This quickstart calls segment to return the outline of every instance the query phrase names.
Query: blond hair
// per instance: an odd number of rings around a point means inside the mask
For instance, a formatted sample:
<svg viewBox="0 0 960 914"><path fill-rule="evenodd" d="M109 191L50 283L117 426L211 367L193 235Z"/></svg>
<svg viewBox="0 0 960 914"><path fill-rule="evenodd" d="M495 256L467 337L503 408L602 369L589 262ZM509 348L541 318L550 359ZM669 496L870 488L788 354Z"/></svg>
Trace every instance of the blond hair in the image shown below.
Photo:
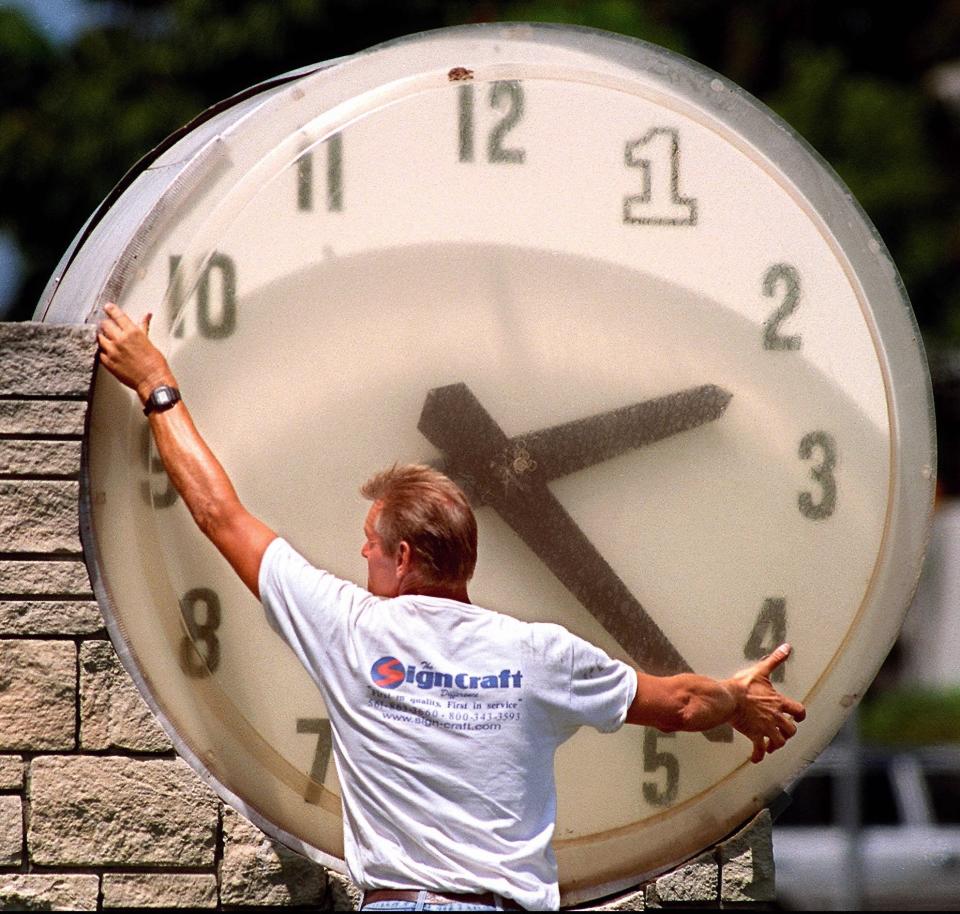
<svg viewBox="0 0 960 914"><path fill-rule="evenodd" d="M376 530L388 555L394 555L402 541L406 541L411 548L418 574L426 584L465 584L473 575L477 557L477 528L475 516L464 492L444 474L426 465L417 464L395 465L372 476L359 490L369 500L382 504L376 523Z"/></svg>

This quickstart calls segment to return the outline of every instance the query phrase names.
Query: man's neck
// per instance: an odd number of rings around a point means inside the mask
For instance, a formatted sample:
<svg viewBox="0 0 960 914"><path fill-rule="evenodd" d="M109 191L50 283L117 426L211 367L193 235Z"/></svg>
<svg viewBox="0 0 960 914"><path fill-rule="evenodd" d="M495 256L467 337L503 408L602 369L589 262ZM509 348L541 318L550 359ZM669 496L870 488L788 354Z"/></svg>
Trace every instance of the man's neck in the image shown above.
<svg viewBox="0 0 960 914"><path fill-rule="evenodd" d="M449 585L445 584L412 583L408 586L402 587L399 595L420 595L452 600L464 603L471 603L465 583Z"/></svg>

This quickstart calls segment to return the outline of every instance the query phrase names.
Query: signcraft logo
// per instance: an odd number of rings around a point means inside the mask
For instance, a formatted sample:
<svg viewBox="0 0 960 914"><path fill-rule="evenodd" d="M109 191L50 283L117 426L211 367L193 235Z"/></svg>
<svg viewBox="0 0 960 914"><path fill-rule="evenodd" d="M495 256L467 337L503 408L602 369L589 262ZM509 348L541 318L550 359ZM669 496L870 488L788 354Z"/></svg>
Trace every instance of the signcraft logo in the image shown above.
<svg viewBox="0 0 960 914"><path fill-rule="evenodd" d="M523 675L520 670L503 669L495 673L473 675L462 671L454 674L435 671L429 663L424 662L419 670L415 665L406 665L395 657L389 655L379 658L372 666L370 674L373 685L385 689L396 689L405 682L416 685L420 690L441 689L521 689Z"/></svg>
<svg viewBox="0 0 960 914"><path fill-rule="evenodd" d="M387 689L395 689L401 685L405 678L405 668L403 663L395 657L385 656L376 661L371 668L371 677L375 686Z"/></svg>

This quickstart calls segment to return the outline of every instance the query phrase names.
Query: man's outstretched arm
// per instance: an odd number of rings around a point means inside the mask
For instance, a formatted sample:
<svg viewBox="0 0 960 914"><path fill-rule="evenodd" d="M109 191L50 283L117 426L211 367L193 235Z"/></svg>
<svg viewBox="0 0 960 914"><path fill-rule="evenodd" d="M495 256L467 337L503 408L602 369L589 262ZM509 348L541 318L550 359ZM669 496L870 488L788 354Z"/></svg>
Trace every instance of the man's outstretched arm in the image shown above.
<svg viewBox="0 0 960 914"><path fill-rule="evenodd" d="M781 748L797 731L797 723L805 718L804 705L782 695L771 685L770 674L789 657L791 647L785 643L766 657L724 681L691 673L659 678L637 671L638 689L625 719L629 723L652 726L665 732L707 730L728 723L751 740L754 746L751 762L760 762L766 754Z"/></svg>
<svg viewBox="0 0 960 914"><path fill-rule="evenodd" d="M248 588L259 598L258 576L261 561L267 546L278 535L243 507L227 474L198 432L184 403L180 401L165 411L151 413L149 420L159 453L169 478L202 531L226 558ZM107 317L99 327L100 361L122 383L136 392L143 404L158 385L176 386L176 381L165 358L147 337L150 314L138 325L114 304L105 305Z"/></svg>

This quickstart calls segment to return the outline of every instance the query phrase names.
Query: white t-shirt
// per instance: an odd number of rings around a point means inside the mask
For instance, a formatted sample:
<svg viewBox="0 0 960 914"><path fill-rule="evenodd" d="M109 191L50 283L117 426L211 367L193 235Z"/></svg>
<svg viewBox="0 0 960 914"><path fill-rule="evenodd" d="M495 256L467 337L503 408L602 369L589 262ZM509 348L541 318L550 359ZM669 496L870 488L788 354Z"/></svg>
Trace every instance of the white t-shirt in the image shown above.
<svg viewBox="0 0 960 914"><path fill-rule="evenodd" d="M556 909L559 904L556 863L551 846L556 810L554 750L584 724L608 733L621 727L636 690L634 670L556 624L525 623L509 616L453 600L416 595L384 599L312 566L280 538L269 545L259 571L259 589L269 622L294 651L320 689L331 719L334 755L342 790L346 863L352 880L364 888L421 888L452 892L495 892L533 910Z"/></svg>

